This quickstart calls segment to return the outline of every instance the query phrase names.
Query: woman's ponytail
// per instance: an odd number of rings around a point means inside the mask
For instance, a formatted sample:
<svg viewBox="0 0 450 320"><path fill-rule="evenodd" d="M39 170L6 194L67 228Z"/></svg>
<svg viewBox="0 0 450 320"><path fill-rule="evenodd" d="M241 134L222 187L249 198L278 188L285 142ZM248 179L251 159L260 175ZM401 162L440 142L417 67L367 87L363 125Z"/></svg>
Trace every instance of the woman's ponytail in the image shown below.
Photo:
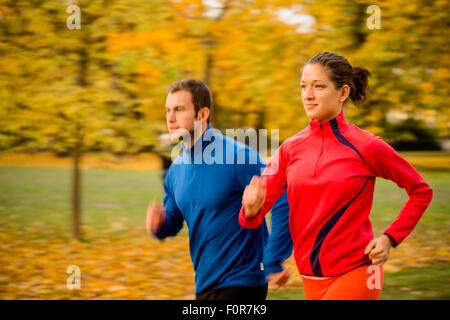
<svg viewBox="0 0 450 320"><path fill-rule="evenodd" d="M366 93L368 86L368 77L370 76L370 72L366 69L361 67L353 67L352 69L354 88L350 93L350 98L355 105L359 105L363 104L366 99Z"/></svg>

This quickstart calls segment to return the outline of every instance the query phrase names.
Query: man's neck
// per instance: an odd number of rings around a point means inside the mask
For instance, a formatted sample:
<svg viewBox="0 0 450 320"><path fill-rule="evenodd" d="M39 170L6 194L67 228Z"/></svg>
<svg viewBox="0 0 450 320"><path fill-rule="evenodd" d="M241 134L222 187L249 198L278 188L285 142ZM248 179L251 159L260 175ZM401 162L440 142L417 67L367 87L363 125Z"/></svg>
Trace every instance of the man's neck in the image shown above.
<svg viewBox="0 0 450 320"><path fill-rule="evenodd" d="M202 122L197 128L194 124L194 131L192 132L190 132L190 139L185 139L189 141L184 141L185 148L191 148L197 141L197 140L201 139L201 138L203 134L206 130L208 126L207 122Z"/></svg>

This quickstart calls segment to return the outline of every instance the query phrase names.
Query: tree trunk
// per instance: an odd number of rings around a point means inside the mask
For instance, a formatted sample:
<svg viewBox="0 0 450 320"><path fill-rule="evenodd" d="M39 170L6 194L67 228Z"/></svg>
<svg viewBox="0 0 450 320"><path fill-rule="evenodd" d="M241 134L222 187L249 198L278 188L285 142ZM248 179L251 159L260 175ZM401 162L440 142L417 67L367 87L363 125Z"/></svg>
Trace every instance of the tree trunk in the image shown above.
<svg viewBox="0 0 450 320"><path fill-rule="evenodd" d="M81 224L81 212L80 208L81 198L81 174L80 170L81 154L79 148L75 148L73 154L73 165L72 188L72 227L73 235L77 240L81 240L81 232L80 228Z"/></svg>
<svg viewBox="0 0 450 320"><path fill-rule="evenodd" d="M81 229L81 176L80 165L82 156L83 144L84 146L83 136L80 132L82 128L79 123L76 126L76 142L73 151L73 165L72 188L72 231L74 238L80 241L82 240ZM87 31L84 28L83 33L83 46L78 50L79 62L78 85L82 88L87 88L89 85L87 77L89 58L88 52L89 40Z"/></svg>
<svg viewBox="0 0 450 320"><path fill-rule="evenodd" d="M211 71L213 62L212 59L212 53L210 52L211 48L211 41L207 41L206 50L205 64L204 77L203 81L210 89L212 91L210 84L211 80ZM215 114L216 112L215 107L210 109L210 115L209 117L210 125L214 127L215 123ZM214 102L213 105L215 106ZM213 97L214 99L214 94Z"/></svg>

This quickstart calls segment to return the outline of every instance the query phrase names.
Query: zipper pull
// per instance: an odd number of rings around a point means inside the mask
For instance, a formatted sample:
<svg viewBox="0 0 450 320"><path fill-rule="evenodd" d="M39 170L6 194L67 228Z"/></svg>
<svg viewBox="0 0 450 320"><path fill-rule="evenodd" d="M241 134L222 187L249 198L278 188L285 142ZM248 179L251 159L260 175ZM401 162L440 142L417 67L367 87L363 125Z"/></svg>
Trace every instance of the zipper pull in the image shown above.
<svg viewBox="0 0 450 320"><path fill-rule="evenodd" d="M323 124L319 123L320 128L322 131L322 125Z"/></svg>

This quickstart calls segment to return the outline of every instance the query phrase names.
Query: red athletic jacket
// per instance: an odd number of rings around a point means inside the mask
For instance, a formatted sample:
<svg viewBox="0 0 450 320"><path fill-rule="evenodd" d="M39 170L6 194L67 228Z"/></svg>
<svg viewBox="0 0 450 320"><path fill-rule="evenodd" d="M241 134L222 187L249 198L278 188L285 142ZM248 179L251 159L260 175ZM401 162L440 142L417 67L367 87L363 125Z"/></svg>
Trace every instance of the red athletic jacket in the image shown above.
<svg viewBox="0 0 450 320"><path fill-rule="evenodd" d="M255 228L261 224L265 215L287 187L290 210L289 225L294 245L294 255L300 273L304 275L317 276L335 276L351 270L361 265L371 263L364 251L373 236L372 227L369 217L373 199L375 181L377 176L394 181L400 188L404 188L410 197L393 223L384 231L393 241L393 245L397 246L414 228L432 199L432 190L416 170L391 147L380 138L345 121L343 113L328 122L311 121L309 126L283 143L277 151L263 173L267 178L267 189L265 201L258 215L247 220L242 207L239 217L240 225L245 228Z"/></svg>

